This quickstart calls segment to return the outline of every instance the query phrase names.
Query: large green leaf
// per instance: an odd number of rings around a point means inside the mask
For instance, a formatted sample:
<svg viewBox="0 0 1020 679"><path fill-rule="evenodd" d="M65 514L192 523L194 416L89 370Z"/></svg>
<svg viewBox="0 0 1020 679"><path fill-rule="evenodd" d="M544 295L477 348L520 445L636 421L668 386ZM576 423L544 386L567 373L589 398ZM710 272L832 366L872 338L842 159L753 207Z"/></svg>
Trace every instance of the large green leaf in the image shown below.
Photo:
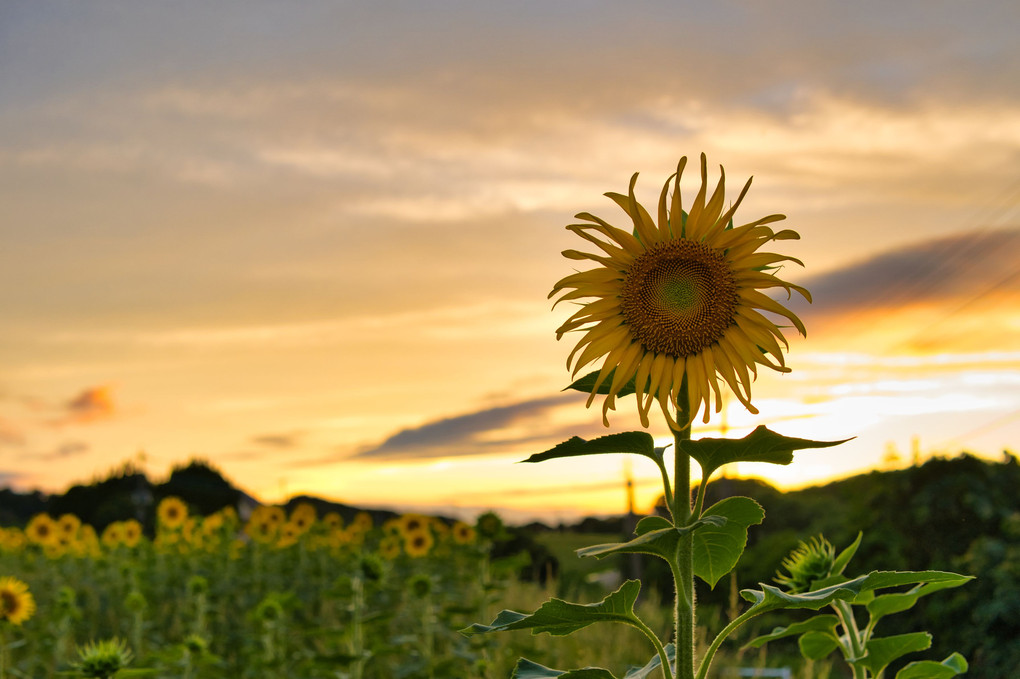
<svg viewBox="0 0 1020 679"><path fill-rule="evenodd" d="M593 371L580 378L566 388L589 393L591 393L595 385L599 371ZM603 394L608 394L615 374L615 368L609 372L606 378L600 385L596 393ZM635 392L635 376L630 379L617 393L618 397L626 396Z"/></svg>
<svg viewBox="0 0 1020 679"><path fill-rule="evenodd" d="M610 672L602 668L589 667L581 669L565 671L552 669L521 657L512 674L510 679L618 679Z"/></svg>
<svg viewBox="0 0 1020 679"><path fill-rule="evenodd" d="M785 465L793 461L793 451L801 449L831 447L850 440L830 441L816 441L783 436L768 429L764 426L759 426L742 439L705 438L694 440L681 441L680 445L690 456L698 462L702 470L702 478L707 480L717 469L726 464L737 462L762 462Z"/></svg>
<svg viewBox="0 0 1020 679"><path fill-rule="evenodd" d="M760 583L763 589L759 590L744 589L740 591L741 596L753 604L744 614L756 615L770 611L784 609L802 609L817 610L837 600L851 601L859 594L861 586L867 576L861 577L839 584L805 593L795 594L783 591L776 587Z"/></svg>
<svg viewBox="0 0 1020 679"><path fill-rule="evenodd" d="M518 662L510 679L616 679L615 675L606 669L590 667L568 671L552 669L529 660L522 658ZM644 666L631 668L625 675L623 679L649 679L653 674L657 677L660 671L661 663L659 655L655 654ZM672 643L665 647L667 658L671 664L675 662L675 649Z"/></svg>
<svg viewBox="0 0 1020 679"><path fill-rule="evenodd" d="M694 573L713 588L720 578L734 568L746 545L747 539L747 530L750 525L761 523L764 517L764 511L755 500L745 497L731 497L725 499L704 511L703 520L719 517L727 519L722 524L716 523L702 527L693 534L694 562Z"/></svg>
<svg viewBox="0 0 1020 679"><path fill-rule="evenodd" d="M826 657L839 647L839 639L833 634L813 631L802 635L798 640L798 645L802 655L809 660L819 660Z"/></svg>
<svg viewBox="0 0 1020 679"><path fill-rule="evenodd" d="M866 645L866 652L863 658L851 661L851 664L865 667L870 671L872 676L877 676L893 661L907 654L929 649L931 644L931 635L926 632L916 632L887 637L870 639Z"/></svg>
<svg viewBox="0 0 1020 679"><path fill-rule="evenodd" d="M617 622L632 624L637 620L632 608L640 590L640 582L636 580L628 580L617 590L598 603L588 604L576 604L554 598L547 601L531 615L503 609L489 626L476 623L465 629L461 630L462 634L469 635L508 630L532 629L533 634L545 632L555 636L567 635L597 622Z"/></svg>
<svg viewBox="0 0 1020 679"><path fill-rule="evenodd" d="M835 629L839 622L838 616L829 614L820 614L806 620L794 623L786 627L776 627L768 634L757 637L746 644L743 648L757 648L771 641L786 637L812 632L828 632L835 635Z"/></svg>
<svg viewBox="0 0 1020 679"><path fill-rule="evenodd" d="M868 627L874 627L878 620L884 616L910 609L916 602L921 597L941 590L961 586L971 579L960 575L958 580L944 580L924 583L916 586L907 592L884 594L876 597L867 603L867 609L871 619Z"/></svg>
<svg viewBox="0 0 1020 679"><path fill-rule="evenodd" d="M897 672L895 679L947 679L965 673L968 669L968 664L965 658L958 653L954 653L940 663L928 660L911 662Z"/></svg>
<svg viewBox="0 0 1020 679"><path fill-rule="evenodd" d="M869 574L800 594L787 593L773 586L762 584L762 590L741 589L741 596L753 604L748 611L758 614L773 610L786 609L809 609L816 610L837 600L856 602L865 598L874 590L925 583L949 582L959 586L974 578L949 572L937 571L874 571Z"/></svg>
<svg viewBox="0 0 1020 679"><path fill-rule="evenodd" d="M678 528L662 517L645 517L638 525L638 536L627 542L595 545L575 550L579 557L594 557L598 558L619 553L641 553L655 555L670 561L675 558L678 543L682 535L700 529L714 528L726 523L726 518L719 516L707 516L691 524Z"/></svg>
<svg viewBox="0 0 1020 679"><path fill-rule="evenodd" d="M551 459L600 454L621 453L629 453L640 454L653 460L661 467L663 463L663 448L656 448L652 436L646 432L635 431L612 434L589 440L575 436L549 450L531 455L525 462L538 462Z"/></svg>

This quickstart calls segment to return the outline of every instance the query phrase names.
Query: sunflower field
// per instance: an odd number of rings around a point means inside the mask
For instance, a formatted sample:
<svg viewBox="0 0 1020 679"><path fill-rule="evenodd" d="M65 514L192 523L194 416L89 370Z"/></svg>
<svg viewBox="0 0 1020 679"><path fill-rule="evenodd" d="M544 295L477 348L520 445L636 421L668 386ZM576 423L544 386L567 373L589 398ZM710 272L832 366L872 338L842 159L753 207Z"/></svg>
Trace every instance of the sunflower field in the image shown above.
<svg viewBox="0 0 1020 679"><path fill-rule="evenodd" d="M193 515L183 500L168 496L158 506L155 532L150 538L135 520L112 522L99 533L70 513L57 517L39 513L23 528L0 528L0 677L199 677L395 678L508 677L522 647L541 654L550 645L531 635L510 635L501 639L468 638L457 631L477 620L487 619L508 602L530 607L549 593L516 580L522 557L490 558L490 548L505 529L496 514L483 514L474 526L411 513L376 525L366 512L345 523L336 512L318 516L311 504L297 504L288 515L282 507L258 506L244 522L231 507L206 516ZM592 648L610 649L622 639L618 632L601 639L578 640ZM646 651L635 643L634 661Z"/></svg>

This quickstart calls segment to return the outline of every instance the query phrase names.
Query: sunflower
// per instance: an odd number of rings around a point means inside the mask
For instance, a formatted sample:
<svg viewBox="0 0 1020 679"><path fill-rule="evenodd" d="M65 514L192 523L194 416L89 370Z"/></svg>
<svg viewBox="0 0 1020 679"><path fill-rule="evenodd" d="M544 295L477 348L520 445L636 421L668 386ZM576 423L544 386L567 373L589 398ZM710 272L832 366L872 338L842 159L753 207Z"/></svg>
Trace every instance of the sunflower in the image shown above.
<svg viewBox="0 0 1020 679"><path fill-rule="evenodd" d="M56 523L56 531L59 539L63 542L67 543L73 540L77 537L78 531L81 526L81 521L76 515L67 513L60 516Z"/></svg>
<svg viewBox="0 0 1020 679"><path fill-rule="evenodd" d="M770 241L800 238L793 230L774 231L766 225L786 218L774 214L734 228L732 217L751 184L749 179L734 203L724 212L724 170L717 186L708 200L706 157L701 155L701 187L688 213L682 208L680 178L687 160L683 157L660 193L656 223L635 197L636 172L631 179L628 195L606 193L632 218L633 234L586 212L575 216L587 222L566 227L603 251L598 254L569 250L562 252L567 259L596 261L600 267L570 275L557 282L549 296L560 295L556 302L592 298L556 330L558 339L571 330L585 333L566 360L575 377L583 367L602 360L587 403L590 408L597 393L607 393L603 406L603 423L608 426L608 411L615 408L615 399L632 381L642 426L649 427L648 412L657 400L672 429L684 430L704 407L704 422L708 422L714 396L716 413L721 410L720 376L748 411L758 412L751 403L750 386L759 364L781 372L787 372L780 343L789 348L781 329L758 311L784 316L803 335L807 333L799 317L760 291L779 286L790 296L796 291L811 301L807 290L776 278L777 263L798 259L757 250ZM686 380L688 397L686 421L679 421L672 412Z"/></svg>
<svg viewBox="0 0 1020 679"><path fill-rule="evenodd" d="M25 536L33 543L44 546L55 542L59 539L56 522L47 513L41 513L32 517L25 529Z"/></svg>
<svg viewBox="0 0 1020 679"><path fill-rule="evenodd" d="M311 503L303 502L296 505L290 515L289 522L301 533L306 532L315 522L317 518L317 513L315 508Z"/></svg>
<svg viewBox="0 0 1020 679"><path fill-rule="evenodd" d="M394 534L390 534L383 537L379 543L378 550L381 557L391 561L399 556L402 549L400 536Z"/></svg>
<svg viewBox="0 0 1020 679"><path fill-rule="evenodd" d="M15 625L19 625L33 615L36 609L36 605L33 597L28 588L27 584L16 578L9 576L0 577L0 620L5 620Z"/></svg>
<svg viewBox="0 0 1020 679"><path fill-rule="evenodd" d="M130 548L137 546L142 536L142 526L136 519L129 519L122 522L121 531L121 543Z"/></svg>
<svg viewBox="0 0 1020 679"><path fill-rule="evenodd" d="M475 541L476 534L475 529L471 526L458 520L453 526L452 531L453 540L458 544L469 544Z"/></svg>
<svg viewBox="0 0 1020 679"><path fill-rule="evenodd" d="M404 547L405 551L409 556L417 558L427 555L431 550L434 545L434 539L431 533L426 530L420 530L415 533L404 533Z"/></svg>
<svg viewBox="0 0 1020 679"><path fill-rule="evenodd" d="M186 505L180 498L173 496L168 496L161 501L157 508L157 516L160 527L166 528L172 530L181 527L185 522L188 516L188 510Z"/></svg>
<svg viewBox="0 0 1020 679"><path fill-rule="evenodd" d="M399 527L400 533L404 536L408 536L426 530L429 524L428 517L418 514L410 513L399 516Z"/></svg>

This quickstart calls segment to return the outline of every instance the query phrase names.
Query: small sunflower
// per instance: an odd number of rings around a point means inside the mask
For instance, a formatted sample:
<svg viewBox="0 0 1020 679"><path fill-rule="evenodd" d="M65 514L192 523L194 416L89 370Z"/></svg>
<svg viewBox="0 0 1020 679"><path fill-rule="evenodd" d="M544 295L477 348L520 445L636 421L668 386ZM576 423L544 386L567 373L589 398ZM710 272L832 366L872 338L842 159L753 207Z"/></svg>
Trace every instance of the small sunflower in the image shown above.
<svg viewBox="0 0 1020 679"><path fill-rule="evenodd" d="M832 570L835 560L835 548L822 535L812 537L808 542L801 541L795 549L782 561L781 567L787 569L788 575L778 571L774 579L778 584L786 588L790 593L802 593L810 590L813 582L824 579L832 574Z"/></svg>
<svg viewBox="0 0 1020 679"><path fill-rule="evenodd" d="M463 522L459 521L452 526L452 534L454 542L458 544L469 544L475 541L476 534L475 529L471 526Z"/></svg>
<svg viewBox="0 0 1020 679"><path fill-rule="evenodd" d="M56 542L59 538L57 526L56 522L47 513L41 513L32 517L25 529L25 535L30 542L43 546Z"/></svg>
<svg viewBox="0 0 1020 679"><path fill-rule="evenodd" d="M26 583L16 578L9 576L0 577L0 620L5 620L15 625L19 625L32 616L36 609L35 601Z"/></svg>
<svg viewBox="0 0 1020 679"><path fill-rule="evenodd" d="M343 528L344 523L342 518L338 512L333 511L325 514L322 519L322 523L330 530L334 530Z"/></svg>
<svg viewBox="0 0 1020 679"><path fill-rule="evenodd" d="M73 540L77 537L78 531L81 526L81 521L76 515L67 513L60 516L56 523L56 528L59 539L64 542L69 542Z"/></svg>
<svg viewBox="0 0 1020 679"><path fill-rule="evenodd" d="M628 195L606 193L632 218L633 234L586 212L575 216L587 222L566 227L603 251L596 254L567 249L562 254L569 259L593 261L601 266L565 277L556 284L549 297L560 295L556 303L591 298L556 330L558 339L571 330L585 333L567 358L575 376L583 367L602 360L587 403L589 407L599 392L607 394L603 406L603 422L608 427L608 411L615 408L615 397L632 381L642 425L649 427L648 412L657 400L672 429L685 429L704 407L704 422L708 421L714 393L716 411L721 411L720 376L746 408L756 414L749 389L759 365L788 373L780 344L789 347L779 327L758 311L784 316L802 335L807 333L799 317L760 291L776 287L811 298L804 288L782 281L774 273L779 262L799 260L757 250L770 241L800 238L793 230L774 231L766 225L786 217L774 214L733 228L732 217L751 184L749 179L734 203L724 212L724 170L712 195L706 199L708 188L706 158L701 156L701 187L687 213L681 205L680 178L687 160L683 157L660 193L656 222L634 196L637 173L631 179ZM670 410L677 402L685 377L688 387L688 421L679 423Z"/></svg>
<svg viewBox="0 0 1020 679"><path fill-rule="evenodd" d="M188 517L188 510L186 505L180 498L173 496L168 496L161 501L157 508L157 514L159 525L164 528L173 530L183 526Z"/></svg>
<svg viewBox="0 0 1020 679"><path fill-rule="evenodd" d="M129 519L122 522L121 533L121 540L124 545L130 548L137 546L142 536L142 526L136 519Z"/></svg>
<svg viewBox="0 0 1020 679"><path fill-rule="evenodd" d="M310 529L317 519L317 513L315 508L311 503L303 502L296 505L290 515L289 522L302 533Z"/></svg>
<svg viewBox="0 0 1020 679"><path fill-rule="evenodd" d="M399 528L402 535L407 536L426 530L429 524L428 517L418 514L410 513L402 515L399 519Z"/></svg>
<svg viewBox="0 0 1020 679"><path fill-rule="evenodd" d="M406 533L404 536L404 549L407 554L412 557L422 557L428 554L434 545L434 539L431 533L425 530L420 530L413 533Z"/></svg>
<svg viewBox="0 0 1020 679"><path fill-rule="evenodd" d="M402 550L401 540L399 536L394 534L390 534L384 536L379 543L378 550L381 557L390 561L397 558L400 554Z"/></svg>

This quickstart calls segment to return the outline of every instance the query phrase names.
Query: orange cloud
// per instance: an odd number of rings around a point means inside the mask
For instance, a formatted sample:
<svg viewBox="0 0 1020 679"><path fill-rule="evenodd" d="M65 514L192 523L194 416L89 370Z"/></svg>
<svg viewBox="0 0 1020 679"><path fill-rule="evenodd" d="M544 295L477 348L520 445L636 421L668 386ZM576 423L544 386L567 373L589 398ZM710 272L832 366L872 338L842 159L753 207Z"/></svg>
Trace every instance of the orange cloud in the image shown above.
<svg viewBox="0 0 1020 679"><path fill-rule="evenodd" d="M113 397L111 386L100 386L85 389L65 405L65 417L59 422L63 424L87 424L112 418L117 412Z"/></svg>

